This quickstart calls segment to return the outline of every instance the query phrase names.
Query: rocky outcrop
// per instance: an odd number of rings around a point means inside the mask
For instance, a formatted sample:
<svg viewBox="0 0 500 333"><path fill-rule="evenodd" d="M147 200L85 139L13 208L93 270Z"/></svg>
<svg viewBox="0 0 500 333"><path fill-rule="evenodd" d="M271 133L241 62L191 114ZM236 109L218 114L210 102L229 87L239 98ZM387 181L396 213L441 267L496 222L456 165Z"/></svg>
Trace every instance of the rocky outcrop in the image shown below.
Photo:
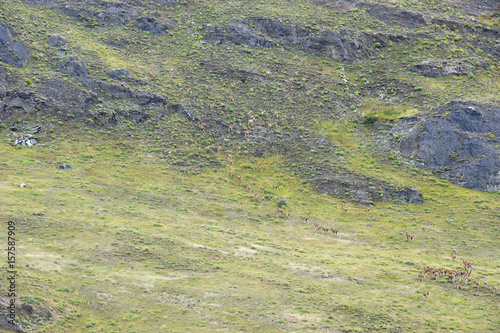
<svg viewBox="0 0 500 333"><path fill-rule="evenodd" d="M153 33L159 35L164 34L169 27L166 23L158 22L157 19L140 14L143 10L139 7L134 6L132 2L127 3L98 1L95 2L87 1L84 6L81 1L33 0L25 0L26 2L50 8L56 10L85 22L88 26L92 26L110 24L117 26L122 26L132 24L141 30ZM170 6L175 5L175 1L164 1Z"/></svg>
<svg viewBox="0 0 500 333"><path fill-rule="evenodd" d="M426 77L436 78L447 75L468 75L475 72L473 65L462 63L455 63L449 64L444 61L431 60L433 61L425 61L413 66L409 66L408 69L410 71L419 73Z"/></svg>
<svg viewBox="0 0 500 333"><path fill-rule="evenodd" d="M5 97L9 86L9 74L4 66L0 66L0 98L1 98Z"/></svg>
<svg viewBox="0 0 500 333"><path fill-rule="evenodd" d="M66 45L66 41L60 36L56 34L55 34L51 36L48 41L48 44L54 47L61 47Z"/></svg>
<svg viewBox="0 0 500 333"><path fill-rule="evenodd" d="M86 78L88 75L88 68L87 64L76 56L72 55L67 58L64 64L60 61L58 61L56 67L62 71L72 76L80 78Z"/></svg>
<svg viewBox="0 0 500 333"><path fill-rule="evenodd" d="M214 40L218 43L223 42L230 42L238 45L242 44L257 47L270 48L279 45L301 49L305 51L329 57L338 61L347 62L356 62L376 54L378 49L384 48L391 43L401 43L407 41L409 37L413 38L429 36L418 34L414 34L406 36L401 35L364 33L359 34L350 32L346 30L338 31L328 30L320 32L310 27L287 23L280 20L263 17L253 17L236 25L231 25L224 27L218 27L206 26L205 31L205 39Z"/></svg>
<svg viewBox="0 0 500 333"><path fill-rule="evenodd" d="M28 48L23 44L17 41L14 41L13 38L17 35L13 29L9 26L4 26L0 25L0 61L1 61L12 66L20 68L26 66L31 54Z"/></svg>
<svg viewBox="0 0 500 333"><path fill-rule="evenodd" d="M250 28L245 24L239 24L237 25L230 25L226 27L216 27L208 26L205 28L206 32L205 38L209 40L214 40L220 43L224 41L228 41L233 43L236 45L245 45L262 47L266 48L270 48L276 45L277 43L263 36L259 36Z"/></svg>
<svg viewBox="0 0 500 333"><path fill-rule="evenodd" d="M399 188L398 188L392 193L392 197L397 200L399 200L403 202L417 204L421 204L424 202L421 191L419 189L412 187L404 186Z"/></svg>
<svg viewBox="0 0 500 333"><path fill-rule="evenodd" d="M416 159L420 159L430 170L438 175L450 180L454 183L471 189L492 192L500 192L500 150L498 149L500 133L500 107L496 105L464 101L453 101L436 109L430 116L418 121L401 123L393 128L393 133L401 133L400 142L396 144L404 154Z"/></svg>
<svg viewBox="0 0 500 333"><path fill-rule="evenodd" d="M121 80L123 80L131 77L131 72L124 68L119 69L113 70L107 73L108 76L114 79Z"/></svg>

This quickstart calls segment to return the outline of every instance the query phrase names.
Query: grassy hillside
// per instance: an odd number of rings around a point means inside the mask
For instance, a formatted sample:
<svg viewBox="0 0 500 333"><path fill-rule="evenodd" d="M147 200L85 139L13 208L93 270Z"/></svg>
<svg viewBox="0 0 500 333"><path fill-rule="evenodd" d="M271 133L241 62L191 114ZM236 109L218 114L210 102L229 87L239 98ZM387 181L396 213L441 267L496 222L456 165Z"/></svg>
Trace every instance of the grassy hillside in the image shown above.
<svg viewBox="0 0 500 333"><path fill-rule="evenodd" d="M461 188L429 172L387 146L389 129L402 118L428 115L432 109L457 98L499 105L498 14L489 2L478 5L487 14L471 16L475 1L375 1L360 3L328 1L135 1L43 2L12 0L0 7L0 24L11 26L32 54L26 67L5 66L11 75L0 113L0 218L5 231L9 220L16 221L16 251L18 322L29 332L310 332L499 332L499 295L491 289L500 282L499 229L500 195ZM460 289L446 277L417 279L424 267L464 271L463 260L473 262L468 286L462 279ZM438 60L444 65L460 66L470 73L427 78L409 68L427 60ZM424 203L419 206L393 199L393 192L402 185L420 189ZM77 77L59 68L73 54L88 65L89 77ZM14 138L40 124L39 144L29 147L12 145ZM55 33L66 39L68 56L60 57L47 41ZM113 79L106 74L121 67L129 70L132 77ZM338 34L345 50L344 59L331 42ZM0 276L6 282L8 266L4 259ZM339 233L318 231L314 223ZM60 163L71 164L71 170L58 169ZM367 191L370 197L360 200L359 191ZM9 299L3 293L0 305L4 308ZM275 212L280 209L291 214L289 218ZM0 238L7 247L6 232ZM459 250L453 262L452 249Z"/></svg>

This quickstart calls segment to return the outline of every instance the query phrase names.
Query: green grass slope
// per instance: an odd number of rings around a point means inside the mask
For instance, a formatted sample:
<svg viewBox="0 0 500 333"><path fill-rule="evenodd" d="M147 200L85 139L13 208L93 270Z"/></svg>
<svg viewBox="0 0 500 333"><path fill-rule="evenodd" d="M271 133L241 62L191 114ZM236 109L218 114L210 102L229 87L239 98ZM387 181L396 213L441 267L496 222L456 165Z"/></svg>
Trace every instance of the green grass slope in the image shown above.
<svg viewBox="0 0 500 333"><path fill-rule="evenodd" d="M499 229L500 206L498 193L478 192L456 186L425 171L383 147L383 136L361 120L376 116L389 126L403 117L422 115L454 98L500 104L495 32L499 29L496 15L477 16L473 22L460 1L391 1L394 9L424 14L428 23L410 29L400 13L385 19L374 4L387 5L380 0L358 5L329 1L155 1L89 2L78 16L62 9L64 5L79 7L72 2L56 2L58 9L16 0L0 7L0 22L11 25L33 54L25 68L6 67L10 73L8 93L32 92L44 102L27 103L12 99L0 114L0 217L5 232L9 220L16 221L16 251L18 322L29 332L310 332L499 332L499 295L491 289L500 282ZM359 61L344 62L330 55L285 42L269 48L210 39L207 26L225 29L242 23L257 30L261 18L276 20L314 37L337 31L364 41ZM56 50L46 42L56 32L68 41L68 51L86 61L93 84L57 70ZM132 23L117 27L96 15L121 4L168 27L163 34L148 33ZM472 74L430 78L408 71L408 67L430 59L469 64L474 70ZM464 270L463 259L474 266L468 286L462 281L459 289L445 277L417 279L424 266L437 269ZM135 99L100 91L95 82L136 91L149 91L166 99L166 105L142 105ZM419 206L394 200L387 194L402 184L419 188L425 202ZM41 125L38 144L32 147L13 146L13 122L22 130ZM372 213L368 213L354 192L360 188L373 190ZM55 81L75 99L64 105L51 91ZM124 67L132 73L132 79L122 81L109 78L106 72ZM76 111L82 96L93 96L84 112ZM320 185L327 178L336 193L328 196ZM8 266L3 260L0 278L6 282ZM147 116L137 122L128 116L134 112ZM317 231L314 223L339 233ZM179 103L192 115L186 118L178 109ZM59 163L70 163L72 170L59 170ZM275 213L279 208L290 213L290 219ZM7 233L0 232L0 241L7 246ZM457 261L452 261L451 249L458 249ZM257 38L274 38L255 30ZM248 123L248 113L256 115L253 125ZM287 205L278 207L278 200L285 199ZM405 232L416 237L407 242ZM388 35L400 36L390 43Z"/></svg>

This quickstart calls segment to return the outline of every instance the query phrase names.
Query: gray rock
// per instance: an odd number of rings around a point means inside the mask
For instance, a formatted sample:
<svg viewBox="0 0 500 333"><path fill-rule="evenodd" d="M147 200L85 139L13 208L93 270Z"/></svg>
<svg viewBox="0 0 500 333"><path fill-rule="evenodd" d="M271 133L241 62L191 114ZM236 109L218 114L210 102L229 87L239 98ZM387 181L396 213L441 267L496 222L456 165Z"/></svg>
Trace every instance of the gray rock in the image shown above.
<svg viewBox="0 0 500 333"><path fill-rule="evenodd" d="M7 314L4 314L0 320L0 328L13 332L20 333L24 333L25 331L19 324L14 321L12 325L12 319L7 316Z"/></svg>
<svg viewBox="0 0 500 333"><path fill-rule="evenodd" d="M417 204L421 204L423 203L422 194L420 190L416 188L404 186L397 189L396 190L393 194L393 198L399 200L403 202Z"/></svg>
<svg viewBox="0 0 500 333"><path fill-rule="evenodd" d="M380 219L376 217L371 217L367 219L370 220L377 221Z"/></svg>
<svg viewBox="0 0 500 333"><path fill-rule="evenodd" d="M21 188L26 187L28 186L24 183L21 183L20 186Z"/></svg>
<svg viewBox="0 0 500 333"><path fill-rule="evenodd" d="M60 57L65 57L67 52L67 49L63 48L59 48L61 49L58 49L56 55Z"/></svg>
<svg viewBox="0 0 500 333"><path fill-rule="evenodd" d="M136 98L142 106L143 105L150 103L154 98L155 97L151 92L147 91L148 92L140 92L136 93Z"/></svg>
<svg viewBox="0 0 500 333"><path fill-rule="evenodd" d="M480 104L476 102L460 101L454 101L435 109L431 115L405 129L406 134L399 143L395 142L404 154L416 159L421 159L424 163L433 173L450 180L455 184L476 190L495 192L500 191L500 159L498 151L500 132L500 107L492 104ZM398 131L397 126L405 126L400 124L392 129Z"/></svg>
<svg viewBox="0 0 500 333"><path fill-rule="evenodd" d="M126 68L123 68L119 69L113 70L107 73L108 76L114 79L121 80L132 77L131 76L131 74Z"/></svg>
<svg viewBox="0 0 500 333"><path fill-rule="evenodd" d="M9 86L9 74L4 66L0 66L0 98L1 98L5 97Z"/></svg>
<svg viewBox="0 0 500 333"><path fill-rule="evenodd" d="M18 68L26 66L30 57L30 52L28 48L23 44L12 39L13 35L17 35L10 26L4 26L0 25L0 61L8 64Z"/></svg>
<svg viewBox="0 0 500 333"><path fill-rule="evenodd" d="M51 36L48 41L48 44L54 47L61 47L66 45L66 43L65 39L60 36L56 34L55 34Z"/></svg>
<svg viewBox="0 0 500 333"><path fill-rule="evenodd" d="M287 199L281 198L283 199L279 199L277 203L278 207L286 206L287 205L286 200Z"/></svg>
<svg viewBox="0 0 500 333"><path fill-rule="evenodd" d="M64 64L60 61L58 61L56 66L62 71L67 73L70 75L81 78L86 78L88 75L88 68L87 64L76 56L72 55L67 58L65 64Z"/></svg>
<svg viewBox="0 0 500 333"><path fill-rule="evenodd" d="M64 163L58 166L60 167L58 168L63 169L71 169L71 166L68 164Z"/></svg>
<svg viewBox="0 0 500 333"><path fill-rule="evenodd" d="M449 64L442 61L433 60L431 61L425 61L413 66L409 66L408 69L410 71L419 73L426 77L436 78L447 75L468 75L475 72L473 65L461 63L455 63Z"/></svg>

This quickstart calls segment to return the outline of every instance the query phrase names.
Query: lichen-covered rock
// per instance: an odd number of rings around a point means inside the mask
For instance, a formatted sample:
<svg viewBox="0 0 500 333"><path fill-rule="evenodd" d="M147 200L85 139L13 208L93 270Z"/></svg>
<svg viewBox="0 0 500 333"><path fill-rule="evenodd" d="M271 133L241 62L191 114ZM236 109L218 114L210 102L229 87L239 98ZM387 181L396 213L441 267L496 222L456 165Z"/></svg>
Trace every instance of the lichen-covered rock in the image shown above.
<svg viewBox="0 0 500 333"><path fill-rule="evenodd" d="M420 159L430 170L438 175L450 180L454 183L471 189L492 192L500 192L500 156L498 148L500 133L500 107L496 105L464 101L453 101L437 108L430 116L412 124L402 123L395 127L393 131L403 130L407 133L397 144L403 153L416 159Z"/></svg>
<svg viewBox="0 0 500 333"><path fill-rule="evenodd" d="M29 49L23 44L17 41L13 41L12 35L16 35L15 31L11 27L5 26L0 25L0 61L18 68L24 67L27 64L31 54Z"/></svg>

